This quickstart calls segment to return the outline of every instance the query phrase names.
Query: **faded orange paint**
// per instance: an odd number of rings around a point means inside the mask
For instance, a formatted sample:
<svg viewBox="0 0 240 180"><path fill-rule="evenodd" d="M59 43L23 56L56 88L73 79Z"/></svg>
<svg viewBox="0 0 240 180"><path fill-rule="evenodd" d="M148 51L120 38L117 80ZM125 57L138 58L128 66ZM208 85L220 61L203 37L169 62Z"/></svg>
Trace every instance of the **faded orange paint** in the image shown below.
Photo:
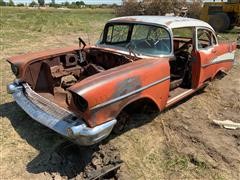
<svg viewBox="0 0 240 180"><path fill-rule="evenodd" d="M147 98L153 101L157 106L161 110L175 103L196 91L203 86L206 81L214 78L219 71L226 71L230 70L233 64L232 59L216 62L212 61L215 59L224 54L231 52L236 49L236 43L230 44L218 44L207 50L199 50L193 49L191 54L193 58L192 63L192 87L186 91L184 95L177 96L169 101L170 87L170 69L169 58L153 57L141 57L136 58L128 54L124 54L119 50L108 48L92 46L83 48L86 53L92 50L99 50L113 54L123 56L130 60L130 62L119 66L108 69L104 69L104 71L80 80L66 90L79 96L88 102L88 106L86 110L82 112L76 106L73 101L72 97L69 101L71 103L59 102L59 105L72 111L78 116L84 119L91 128L116 118L123 108L135 101L142 98ZM7 60L11 63L19 66L20 73L17 78L22 80L26 80L26 71L30 64L38 61L42 61L63 55L74 53L80 50L79 47L74 46L70 47L50 50L11 57ZM130 18L121 20L131 21L135 20ZM179 41L173 46L179 47ZM166 25L173 23L172 21L168 21ZM40 67L38 69L40 72Z"/></svg>
<svg viewBox="0 0 240 180"><path fill-rule="evenodd" d="M169 94L170 80L168 79L160 83L158 83L137 93L99 108L98 106L107 102L125 95L126 94L139 89L157 81L170 76L169 58L149 58L145 59L142 59L113 68L91 76L78 82L69 88L68 90L77 94L87 100L88 104L88 109L82 113L73 105L67 108L83 118L90 127L94 127L117 117L123 108L132 102L142 98L150 98L158 107L161 110L183 98L184 97L180 97L173 102L167 105L167 102L169 98ZM228 71L232 66L233 62L229 61L219 62L202 68L202 65L211 63L212 60L225 53L229 52L229 49L233 50L236 49L236 44L220 44L215 47L216 53L213 53L212 50L208 51L197 51L192 53L192 56L196 57L196 59L193 63L192 70L192 75L193 89L189 94L197 90L204 82L206 80L214 77L219 70ZM8 59L9 62L20 65L20 73L19 78L24 79L24 73L27 66L34 62L77 51L80 48L74 47L65 48L17 56ZM102 48L105 52L110 51L114 53L121 54L120 52L107 48ZM87 47L86 51L92 48L101 49L97 47Z"/></svg>
<svg viewBox="0 0 240 180"><path fill-rule="evenodd" d="M198 67L197 67L199 70L198 78L194 84L198 84L199 87L204 81L205 81L209 79L213 79L217 73L218 72L221 70L225 71L226 72L230 70L233 64L233 61L229 59L229 62L228 60L216 62L214 64L213 60L224 54L229 53L235 48L230 44L224 43L226 44L220 44L216 45L208 50L198 50L197 55Z"/></svg>
<svg viewBox="0 0 240 180"><path fill-rule="evenodd" d="M11 57L7 58L7 61L13 64L15 64L19 66L19 70L20 70L18 77L20 79L24 78L25 73L26 69L29 64L37 61L44 60L49 58L58 56L73 52L79 50L79 47L77 46L71 46L69 47L53 49L46 50L38 52L31 52L24 54Z"/></svg>
<svg viewBox="0 0 240 180"><path fill-rule="evenodd" d="M100 74L97 74L90 77L77 83L68 89L75 93L88 100L89 109L83 115L85 119L88 119L89 126L95 126L101 124L106 121L110 120L116 117L125 106L134 101L141 98L149 98L155 102L159 109L164 109L168 98L169 89L170 83L170 79L165 80L165 81L155 85L140 92L135 95L128 97L123 100L112 103L111 104L101 108L97 108L97 105L120 97L124 95L140 88L148 85L157 81L170 76L170 70L168 60L168 58L157 58L153 59L144 59L136 61L132 63L126 64L113 69L108 70ZM127 92L127 88L121 95L119 83L127 81L131 78L138 78L139 83L134 89L130 88L129 92ZM134 81L126 84L126 88L133 86L133 83L136 83L136 79Z"/></svg>

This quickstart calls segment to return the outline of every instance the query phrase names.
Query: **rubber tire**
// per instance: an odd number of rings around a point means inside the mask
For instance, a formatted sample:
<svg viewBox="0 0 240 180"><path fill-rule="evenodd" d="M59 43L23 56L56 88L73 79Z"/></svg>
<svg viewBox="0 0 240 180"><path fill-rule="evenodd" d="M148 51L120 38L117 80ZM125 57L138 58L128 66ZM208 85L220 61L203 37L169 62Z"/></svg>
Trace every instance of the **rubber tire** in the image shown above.
<svg viewBox="0 0 240 180"><path fill-rule="evenodd" d="M227 14L225 13L216 13L218 14L210 15L209 16L209 24L213 27L216 32L223 32L229 29L230 25L230 20Z"/></svg>
<svg viewBox="0 0 240 180"><path fill-rule="evenodd" d="M117 122L114 127L112 131L114 134L118 135L123 133L128 122L130 118L129 114L127 112L123 111L118 115L117 120Z"/></svg>
<svg viewBox="0 0 240 180"><path fill-rule="evenodd" d="M234 29L235 26L234 25L230 25L228 30L230 30Z"/></svg>

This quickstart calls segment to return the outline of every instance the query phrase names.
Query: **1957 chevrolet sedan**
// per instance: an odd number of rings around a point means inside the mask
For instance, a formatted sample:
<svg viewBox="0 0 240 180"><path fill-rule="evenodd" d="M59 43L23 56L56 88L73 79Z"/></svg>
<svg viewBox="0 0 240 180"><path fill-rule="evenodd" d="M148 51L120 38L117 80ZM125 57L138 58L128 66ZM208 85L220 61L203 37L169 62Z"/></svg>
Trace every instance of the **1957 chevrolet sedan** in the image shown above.
<svg viewBox="0 0 240 180"><path fill-rule="evenodd" d="M215 77L230 70L233 65L235 58L236 43L219 43L212 27L208 24L200 20L178 17L146 16L131 16L111 19L106 24L102 34L95 46L87 46L83 40L79 37L79 46L45 51L16 56L8 59L16 78L13 83L8 85L8 92L12 94L16 102L27 114L40 123L50 128L60 134L81 145L92 145L106 138L114 128L122 128L119 114L133 103L139 102L140 106L150 102L161 110L172 105L203 87Z"/></svg>

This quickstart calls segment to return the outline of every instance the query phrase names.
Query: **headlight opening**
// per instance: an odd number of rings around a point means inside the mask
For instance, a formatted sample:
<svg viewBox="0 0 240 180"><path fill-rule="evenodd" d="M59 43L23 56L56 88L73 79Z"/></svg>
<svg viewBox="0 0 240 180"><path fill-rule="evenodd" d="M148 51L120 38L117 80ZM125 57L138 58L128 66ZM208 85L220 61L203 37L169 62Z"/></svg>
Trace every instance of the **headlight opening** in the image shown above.
<svg viewBox="0 0 240 180"><path fill-rule="evenodd" d="M19 67L15 64L11 64L11 68L14 75L17 76L19 75Z"/></svg>

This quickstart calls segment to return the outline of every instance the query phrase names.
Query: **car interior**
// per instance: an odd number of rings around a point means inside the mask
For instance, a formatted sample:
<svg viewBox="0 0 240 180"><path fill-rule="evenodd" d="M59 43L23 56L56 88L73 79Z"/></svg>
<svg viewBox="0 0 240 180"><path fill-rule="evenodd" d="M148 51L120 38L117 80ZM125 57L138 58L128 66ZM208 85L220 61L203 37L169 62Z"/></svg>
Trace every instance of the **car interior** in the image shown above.
<svg viewBox="0 0 240 180"><path fill-rule="evenodd" d="M175 57L171 59L170 58L169 64L170 62L170 90L173 90L179 87L184 88L191 88L191 54L193 49L192 30L191 28L179 28L181 29L173 30L174 40L174 53Z"/></svg>

